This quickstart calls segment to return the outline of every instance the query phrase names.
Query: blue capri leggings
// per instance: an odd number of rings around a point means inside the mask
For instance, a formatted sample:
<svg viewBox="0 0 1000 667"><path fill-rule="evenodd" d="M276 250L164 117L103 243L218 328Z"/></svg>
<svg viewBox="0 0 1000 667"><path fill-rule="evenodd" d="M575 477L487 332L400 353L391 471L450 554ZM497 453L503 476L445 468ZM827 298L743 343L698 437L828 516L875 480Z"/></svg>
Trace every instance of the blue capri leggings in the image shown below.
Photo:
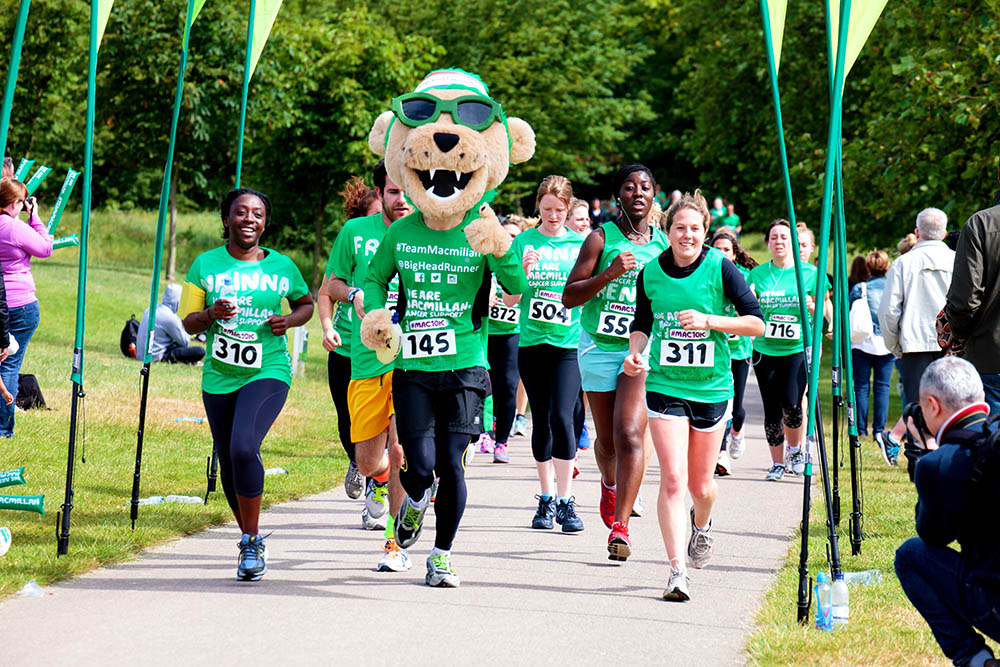
<svg viewBox="0 0 1000 667"><path fill-rule="evenodd" d="M264 470L260 455L261 443L280 412L287 397L289 386L280 380L270 379L254 380L233 393L221 394L211 394L203 391L203 401L220 463L220 476L226 498L232 510L237 511L237 495L247 498L254 498L262 495L264 486Z"/></svg>

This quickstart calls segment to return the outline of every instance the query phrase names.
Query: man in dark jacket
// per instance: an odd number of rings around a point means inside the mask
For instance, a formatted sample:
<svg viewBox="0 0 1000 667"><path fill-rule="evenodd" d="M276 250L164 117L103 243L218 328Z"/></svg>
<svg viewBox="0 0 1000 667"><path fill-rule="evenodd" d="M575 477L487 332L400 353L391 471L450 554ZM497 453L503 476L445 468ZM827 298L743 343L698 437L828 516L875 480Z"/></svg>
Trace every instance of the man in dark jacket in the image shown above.
<svg viewBox="0 0 1000 667"><path fill-rule="evenodd" d="M984 427L989 409L983 401L983 391L979 376L974 367L965 360L953 356L939 359L928 366L920 381L920 403L927 430L913 439L919 444L926 441L928 450L916 464L914 478L918 499L916 509L916 528L918 536L907 540L896 552L895 569L905 594L927 622L944 653L957 665L997 665L980 632L1000 641L1000 618L994 610L1000 607L1000 536L983 525L982 514L996 509L976 506L975 491L970 481L974 460L973 447L984 440ZM961 549L960 553L947 546L956 539Z"/></svg>
<svg viewBox="0 0 1000 667"><path fill-rule="evenodd" d="M974 365L981 376L984 385L986 400L994 414L1000 411L1000 205L976 213L968 220L959 237L952 279L945 306L945 313L954 337L965 342L964 356Z"/></svg>

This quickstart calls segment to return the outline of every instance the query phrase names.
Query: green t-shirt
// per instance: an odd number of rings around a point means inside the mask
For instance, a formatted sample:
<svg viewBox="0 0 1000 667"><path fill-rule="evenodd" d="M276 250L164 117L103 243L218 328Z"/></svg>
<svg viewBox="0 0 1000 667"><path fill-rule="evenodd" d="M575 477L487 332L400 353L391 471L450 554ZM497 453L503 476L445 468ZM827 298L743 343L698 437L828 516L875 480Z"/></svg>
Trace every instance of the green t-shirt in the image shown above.
<svg viewBox="0 0 1000 667"><path fill-rule="evenodd" d="M536 228L531 228L514 238L512 249L519 263L527 251L536 250L542 255L527 277L527 288L521 299L521 306L519 347L547 344L564 349L578 348L580 333L579 323L581 307L566 309L560 301L569 274L574 266L584 240L583 236L567 228L562 236L554 237L545 236Z"/></svg>
<svg viewBox="0 0 1000 667"><path fill-rule="evenodd" d="M725 296L722 281L723 253L710 247L697 269L685 278L672 278L663 271L658 261L648 263L643 272L643 288L650 303L654 318L651 332L650 367L646 382L646 390L702 403L716 403L729 400L734 395L728 334L715 330L686 330L678 323L677 312L692 309L710 315L725 315L727 306L733 305Z"/></svg>
<svg viewBox="0 0 1000 667"><path fill-rule="evenodd" d="M233 393L250 382L262 379L275 379L291 384L291 366L285 335L276 338L264 321L273 314L281 314L281 299L296 300L308 294L308 288L298 268L291 259L273 250L261 248L268 254L260 261L244 261L233 258L224 245L201 254L192 263L185 280L205 292L205 303L212 304L219 298L222 279L227 276L231 277L238 296L237 326L231 331L223 330L217 320L208 329L207 353L202 372L202 390L211 394Z"/></svg>
<svg viewBox="0 0 1000 667"><path fill-rule="evenodd" d="M350 359L351 356L353 308L350 304L346 304L338 301L334 301L333 325L335 331L337 331L341 338L341 344L334 352ZM334 271L335 245L331 250L326 268L325 275L328 277L332 275L336 275Z"/></svg>
<svg viewBox="0 0 1000 667"><path fill-rule="evenodd" d="M718 218L725 216L727 210L723 207L715 208L709 209L710 214L713 222Z"/></svg>
<svg viewBox="0 0 1000 667"><path fill-rule="evenodd" d="M724 215L714 220L714 225L716 229L726 226L733 228L734 230L740 226L740 217L735 213L731 215Z"/></svg>
<svg viewBox="0 0 1000 667"><path fill-rule="evenodd" d="M493 293L497 300L497 304L489 308L488 321L489 319L488 335L506 335L520 333L520 305L506 306L502 301L503 291L494 274L492 281Z"/></svg>
<svg viewBox="0 0 1000 667"><path fill-rule="evenodd" d="M485 337L473 321L473 303L482 298L482 319L486 319L486 301L490 284L487 270L497 274L498 280L511 294L520 294L525 288L524 272L513 252L509 250L501 259L476 253L465 238L464 228L479 215L474 208L457 227L443 231L430 229L424 222L421 212L417 211L395 222L389 229L369 268L365 288L365 308L368 312L385 306L390 278L398 272L399 280L402 344L394 367L406 370L443 371L485 366Z"/></svg>
<svg viewBox="0 0 1000 667"><path fill-rule="evenodd" d="M773 356L788 356L802 351L802 328L800 318L800 308L794 266L783 268L776 268L770 261L751 270L749 282L756 293L765 321L765 335L753 339L753 350ZM817 271L816 267L810 264L802 264L806 295L815 296L816 275Z"/></svg>
<svg viewBox="0 0 1000 667"><path fill-rule="evenodd" d="M752 347L753 337L743 336L728 334L728 338L730 347L730 355L732 360L743 360L752 357ZM726 308L726 315L730 317L737 317L738 314L734 305L729 303ZM749 285L750 270L736 264L737 268Z"/></svg>
<svg viewBox="0 0 1000 667"><path fill-rule="evenodd" d="M638 245L629 240L614 222L601 226L605 237L604 248L597 267L597 274L606 270L621 252L632 252L636 259L637 267L610 282L582 306L581 326L592 338L599 349L607 351L620 351L628 349L631 324L634 318L636 299L636 284L639 273L646 263L658 257L668 246L667 238L662 231L655 227L650 228L652 233L650 242L644 245Z"/></svg>
<svg viewBox="0 0 1000 667"><path fill-rule="evenodd" d="M369 266L389 228L385 223L381 213L352 219L346 222L334 244L327 270L331 274L341 278L351 286L364 288L364 284L368 274ZM351 379L364 379L379 376L393 369L393 364L382 364L378 359L375 352L370 350L360 343L360 320L354 314L354 307L350 304L340 304L344 311L348 311L351 325L351 339L358 342L351 351ZM394 281L390 286L389 307L395 306L397 292Z"/></svg>

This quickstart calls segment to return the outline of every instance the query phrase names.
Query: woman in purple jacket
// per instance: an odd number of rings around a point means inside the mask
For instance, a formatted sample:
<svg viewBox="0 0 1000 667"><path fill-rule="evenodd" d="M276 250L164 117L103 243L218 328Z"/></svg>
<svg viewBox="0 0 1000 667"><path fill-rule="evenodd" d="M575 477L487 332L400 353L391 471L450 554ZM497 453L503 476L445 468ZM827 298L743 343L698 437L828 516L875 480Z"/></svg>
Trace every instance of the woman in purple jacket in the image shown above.
<svg viewBox="0 0 1000 667"><path fill-rule="evenodd" d="M53 250L53 240L38 215L35 197L28 197L26 185L14 179L1 179L0 184L0 260L6 292L8 329L11 337L16 340L18 349L4 359L0 365L0 378L17 399L18 375L29 342L39 322L39 308L30 263L32 257L50 257ZM0 437L12 437L14 429L14 405L0 405ZM17 217L25 208L30 216L27 225Z"/></svg>

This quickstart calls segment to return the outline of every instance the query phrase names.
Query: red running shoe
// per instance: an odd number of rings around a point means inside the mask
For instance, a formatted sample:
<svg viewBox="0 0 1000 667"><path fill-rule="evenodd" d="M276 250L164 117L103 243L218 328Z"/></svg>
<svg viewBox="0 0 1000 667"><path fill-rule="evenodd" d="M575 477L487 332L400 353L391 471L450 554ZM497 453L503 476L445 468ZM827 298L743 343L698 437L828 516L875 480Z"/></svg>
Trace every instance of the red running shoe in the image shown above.
<svg viewBox="0 0 1000 667"><path fill-rule="evenodd" d="M615 522L615 513L616 491L608 488L602 478L601 483L601 496L599 506L599 512L604 523L610 530Z"/></svg>
<svg viewBox="0 0 1000 667"><path fill-rule="evenodd" d="M620 522L614 522L610 534L607 547L609 554L609 560L618 561L626 561L631 553L631 545L627 525Z"/></svg>

